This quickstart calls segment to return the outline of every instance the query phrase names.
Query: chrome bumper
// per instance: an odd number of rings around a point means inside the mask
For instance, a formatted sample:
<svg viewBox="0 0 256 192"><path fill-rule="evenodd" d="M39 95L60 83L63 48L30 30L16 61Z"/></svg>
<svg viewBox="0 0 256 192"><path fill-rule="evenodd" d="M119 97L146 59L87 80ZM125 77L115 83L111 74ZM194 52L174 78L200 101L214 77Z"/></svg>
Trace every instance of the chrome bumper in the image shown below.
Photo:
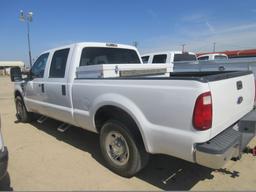
<svg viewBox="0 0 256 192"><path fill-rule="evenodd" d="M228 150L221 154L213 154L205 152L197 151L196 149L195 153L196 163L213 169L218 169L223 167L226 163L228 161L232 158L234 157L238 157L239 155L239 146L236 145L229 148Z"/></svg>
<svg viewBox="0 0 256 192"><path fill-rule="evenodd" d="M242 152L249 142L253 139L256 134L256 112L254 109L244 117L235 125L227 129L209 141L205 143L200 143L195 145L195 152L194 154L196 163L210 168L217 169L222 168L226 163L228 161L233 158L241 158Z"/></svg>

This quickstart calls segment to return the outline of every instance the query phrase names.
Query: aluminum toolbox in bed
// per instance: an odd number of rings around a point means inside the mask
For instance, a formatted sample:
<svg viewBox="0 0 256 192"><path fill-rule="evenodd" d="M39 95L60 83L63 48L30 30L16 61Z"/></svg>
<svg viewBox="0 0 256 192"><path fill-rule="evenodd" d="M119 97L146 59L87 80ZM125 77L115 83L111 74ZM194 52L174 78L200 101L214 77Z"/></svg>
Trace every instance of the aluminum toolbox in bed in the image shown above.
<svg viewBox="0 0 256 192"><path fill-rule="evenodd" d="M169 76L171 71L172 71L172 68L170 64L103 64L99 65L83 66L77 68L76 74L76 78L109 78L119 77L140 76Z"/></svg>

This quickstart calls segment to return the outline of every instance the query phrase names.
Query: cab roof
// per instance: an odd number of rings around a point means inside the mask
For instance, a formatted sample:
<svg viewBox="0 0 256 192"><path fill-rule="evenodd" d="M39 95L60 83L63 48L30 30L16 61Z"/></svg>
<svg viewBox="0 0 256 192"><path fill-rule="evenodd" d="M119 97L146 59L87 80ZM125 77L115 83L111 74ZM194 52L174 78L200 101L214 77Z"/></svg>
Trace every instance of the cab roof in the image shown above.
<svg viewBox="0 0 256 192"><path fill-rule="evenodd" d="M192 52L188 52L176 51L163 51L159 52L154 52L142 54L141 57L153 55L168 54L166 55L171 54L178 54L187 53L191 55L196 55L196 54Z"/></svg>
<svg viewBox="0 0 256 192"><path fill-rule="evenodd" d="M78 42L76 43L70 44L59 47L58 47L44 51L42 54L48 52L52 52L56 50L63 49L71 47L102 47L119 48L126 49L137 50L136 47L130 45L120 44L104 42Z"/></svg>

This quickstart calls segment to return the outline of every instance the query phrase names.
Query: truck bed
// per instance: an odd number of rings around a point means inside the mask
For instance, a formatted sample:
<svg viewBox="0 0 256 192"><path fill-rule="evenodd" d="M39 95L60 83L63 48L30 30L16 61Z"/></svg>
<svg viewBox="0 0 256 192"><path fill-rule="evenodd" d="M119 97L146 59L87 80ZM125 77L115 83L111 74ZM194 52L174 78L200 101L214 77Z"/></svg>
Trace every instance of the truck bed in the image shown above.
<svg viewBox="0 0 256 192"><path fill-rule="evenodd" d="M253 109L254 91L254 86L253 75L247 71L241 72L202 72L170 73L170 77L145 77L141 76L109 78L75 78L72 88L72 94L74 111L74 115L78 125L93 131L93 122L88 121L94 113L97 108L107 103L125 110L130 114L136 114L132 117L141 125L142 134L146 138L145 141L151 141L145 146L149 146L148 152L168 154L188 160L193 161L191 147L195 143L205 142L214 137L236 122L246 114ZM211 130L198 132L193 126L192 119L195 102L199 95L206 92L211 92L213 108L213 117ZM181 154L174 149L167 146L178 146L188 152ZM243 88L237 91L237 82L242 82ZM243 102L237 105L237 99L243 96ZM164 145L165 141L170 145Z"/></svg>
<svg viewBox="0 0 256 192"><path fill-rule="evenodd" d="M252 74L252 72L250 71L201 71L195 72L171 72L169 76L168 77L164 76L159 77L158 74L152 74L152 76L138 76L122 77L118 77L98 78L93 78L89 77L85 78L75 78L78 80L86 79L103 80L101 79L110 80L127 80L131 79L136 80L191 80L203 82L208 82L221 80L229 78L237 77L245 75Z"/></svg>
<svg viewBox="0 0 256 192"><path fill-rule="evenodd" d="M176 72L170 73L170 78L173 79L187 79L196 80L202 82L208 82L222 80L224 79L237 77L245 75L252 74L252 72L250 71L203 71L199 72Z"/></svg>

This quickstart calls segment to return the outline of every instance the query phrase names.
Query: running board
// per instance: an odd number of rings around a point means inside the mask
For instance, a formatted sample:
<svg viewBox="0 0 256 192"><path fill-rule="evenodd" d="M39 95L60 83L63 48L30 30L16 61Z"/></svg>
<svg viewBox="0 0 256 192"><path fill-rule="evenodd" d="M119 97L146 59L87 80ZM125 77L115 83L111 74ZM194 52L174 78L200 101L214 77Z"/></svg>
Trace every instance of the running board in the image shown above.
<svg viewBox="0 0 256 192"><path fill-rule="evenodd" d="M42 116L36 121L41 124L48 119L48 117Z"/></svg>
<svg viewBox="0 0 256 192"><path fill-rule="evenodd" d="M70 124L62 123L57 129L58 131L63 133L64 132L70 128L72 126Z"/></svg>

